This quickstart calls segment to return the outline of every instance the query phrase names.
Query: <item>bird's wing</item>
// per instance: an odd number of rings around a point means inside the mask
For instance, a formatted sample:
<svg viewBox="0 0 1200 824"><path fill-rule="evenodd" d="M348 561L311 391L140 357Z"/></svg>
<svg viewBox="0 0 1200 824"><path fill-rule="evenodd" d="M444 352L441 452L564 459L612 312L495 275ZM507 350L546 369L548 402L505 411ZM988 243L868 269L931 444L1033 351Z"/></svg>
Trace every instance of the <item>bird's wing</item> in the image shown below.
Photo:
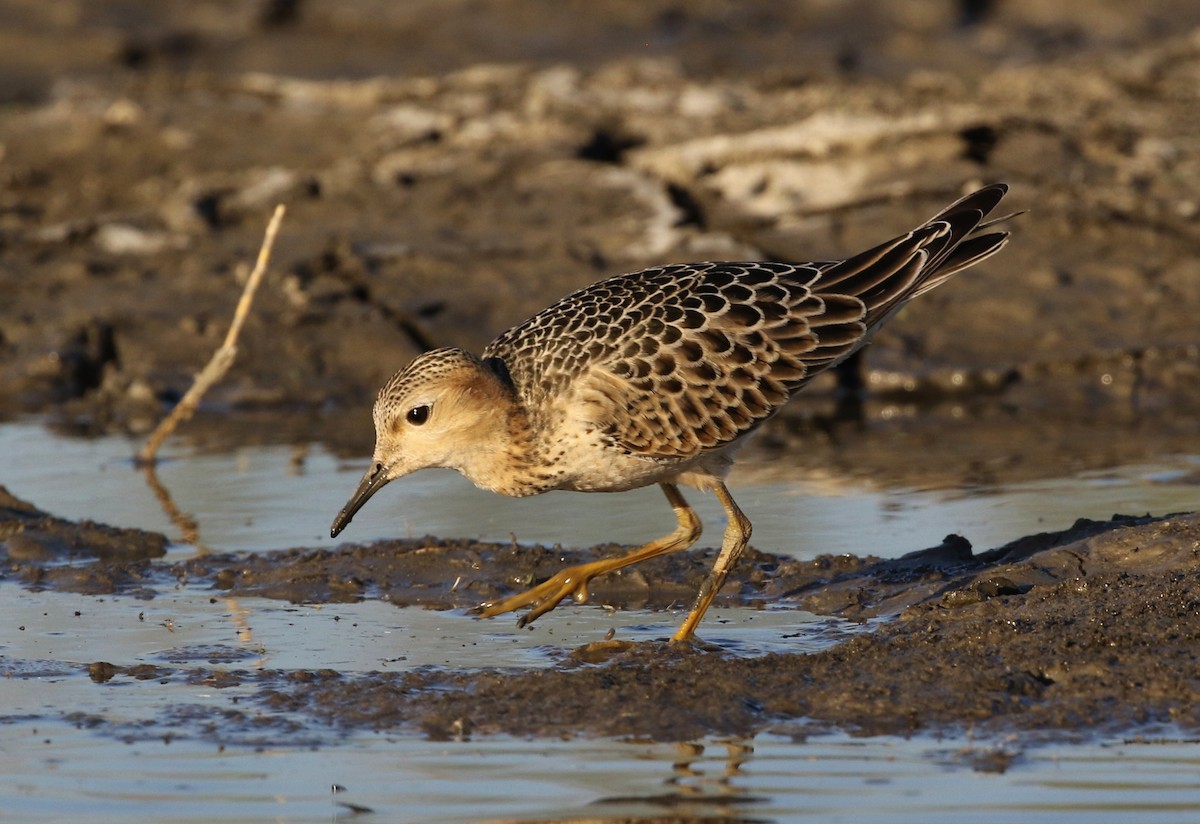
<svg viewBox="0 0 1200 824"><path fill-rule="evenodd" d="M617 338L605 356L593 359L571 388L612 447L652 460L681 461L739 438L774 413L820 366L849 353L865 333L862 302L850 296L815 294L812 285L820 270L810 266L765 262L699 263L680 271L653 296L634 309L635 322Z"/></svg>
<svg viewBox="0 0 1200 824"><path fill-rule="evenodd" d="M872 332L907 301L945 281L951 275L997 252L1007 240L1006 233L972 235L1007 190L999 183L966 196L910 232L838 263L802 264L747 262L679 264L611 278L576 292L496 339L483 354L503 360L519 394L529 410L548 409L556 398L564 399L615 448L650 460L679 461L728 444L766 420L812 377L844 359L868 340Z"/></svg>

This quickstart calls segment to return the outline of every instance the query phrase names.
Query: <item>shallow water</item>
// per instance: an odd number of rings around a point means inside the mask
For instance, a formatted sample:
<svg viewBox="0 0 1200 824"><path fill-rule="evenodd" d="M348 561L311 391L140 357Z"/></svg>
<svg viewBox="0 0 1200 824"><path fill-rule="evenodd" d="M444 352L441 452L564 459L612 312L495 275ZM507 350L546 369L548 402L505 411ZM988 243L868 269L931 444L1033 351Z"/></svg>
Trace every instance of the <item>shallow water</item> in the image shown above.
<svg viewBox="0 0 1200 824"><path fill-rule="evenodd" d="M1053 745L1030 751L1003 774L973 771L963 761L989 748L967 742L920 739L822 737L799 743L778 736L678 745L609 741L528 742L505 739L441 743L376 735L354 735L334 747L226 748L186 740L99 742L93 732L51 721L11 727L5 735L3 812L8 819L34 822L92 820L324 822L357 819L352 805L378 813L379 820L421 822L544 820L654 820L659 816L756 821L861 821L918 822L1004 821L1173 822L1192 820L1200 811L1200 748L1192 743Z"/></svg>
<svg viewBox="0 0 1200 824"><path fill-rule="evenodd" d="M0 672L0 815L14 820L323 821L354 817L353 804L371 808L385 820L426 821L717 816L752 820L957 821L972 813L997 820L1178 821L1200 813L1200 747L1186 742L1144 744L1101 742L1028 748L1003 774L973 771L971 754L1004 747L1004 741L823 737L800 742L777 736L676 746L604 740L524 741L500 738L438 743L404 735L345 734L306 719L290 733L236 726L205 735L201 719L238 706L253 684L218 689L173 678L93 683L79 665L95 661L168 667L204 664L285 670L329 667L345 672L387 671L418 666L530 668L553 665L564 651L614 632L626 639L665 637L680 619L674 614L566 606L524 631L507 618L484 622L457 612L400 609L379 601L330 605L297 605L182 587L151 600L26 591L9 582L0 599ZM747 465L731 479L734 491L755 522L756 547L806 557L829 551L894 556L935 544L956 530L982 550L1034 531L1065 528L1077 517L1195 509L1199 460L1186 456L1172 462L1007 487L952 491L875 491L779 474L779 468ZM321 449L254 448L227 455L178 455L157 473L179 507L195 518L205 548L239 550L331 545L327 527L363 468L341 464ZM397 483L375 498L343 538L361 542L401 532L582 545L608 540L632 542L671 525L671 516L655 490L609 496L555 495L515 502L480 492L451 473L425 473ZM71 440L54 437L33 422L0 426L0 484L55 515L178 533L129 457L136 445L123 439ZM714 609L703 637L740 654L814 649L842 638L853 626L788 610ZM720 522L715 501L694 496L707 523ZM170 556L187 558L197 547L177 542Z"/></svg>
<svg viewBox="0 0 1200 824"><path fill-rule="evenodd" d="M660 492L652 488L617 494L550 493L527 499L509 499L479 490L453 471L428 470L392 483L373 498L335 542L329 538L329 525L354 488L368 462L343 463L320 448L252 447L229 454L185 454L168 450L156 473L179 507L198 521L201 542L212 550L262 550L426 535L583 546L605 542L638 543L670 530L675 522ZM979 551L1037 531L1066 528L1078 517L1107 518L1113 515L1191 511L1199 504L1196 483L1175 482L1200 471L1200 456L1181 456L1168 463L1118 468L1043 481L963 490L874 490L827 478L816 480L788 472L786 467L743 461L730 477L731 490L755 525L752 544L762 550L804 558L846 552L892 557L938 544L949 531L966 536ZM180 537L130 458L140 444L117 437L87 440L56 438L34 423L0 425L0 485L58 516L161 531L176 539ZM724 515L713 496L685 490L707 526L700 546L717 543Z"/></svg>

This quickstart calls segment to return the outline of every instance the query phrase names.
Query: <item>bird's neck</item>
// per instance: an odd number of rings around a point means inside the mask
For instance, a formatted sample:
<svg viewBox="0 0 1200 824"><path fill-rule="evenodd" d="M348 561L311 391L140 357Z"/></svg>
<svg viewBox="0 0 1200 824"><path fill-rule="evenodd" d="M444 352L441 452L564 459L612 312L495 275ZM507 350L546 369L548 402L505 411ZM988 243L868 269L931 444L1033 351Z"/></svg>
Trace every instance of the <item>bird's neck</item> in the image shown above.
<svg viewBox="0 0 1200 824"><path fill-rule="evenodd" d="M523 497L539 493L551 488L550 479L538 468L540 463L537 433L528 413L515 395L506 393L503 402L494 404L495 413L479 423L471 439L471 447L462 454L457 465L453 467L480 488L513 497Z"/></svg>

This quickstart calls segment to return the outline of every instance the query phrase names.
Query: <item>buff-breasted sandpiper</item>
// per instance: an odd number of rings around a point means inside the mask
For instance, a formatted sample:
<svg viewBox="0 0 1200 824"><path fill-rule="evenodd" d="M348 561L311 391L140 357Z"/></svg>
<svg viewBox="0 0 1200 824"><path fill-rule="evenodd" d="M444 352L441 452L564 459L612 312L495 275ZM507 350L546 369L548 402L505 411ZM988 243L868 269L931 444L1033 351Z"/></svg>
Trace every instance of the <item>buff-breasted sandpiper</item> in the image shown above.
<svg viewBox="0 0 1200 824"><path fill-rule="evenodd" d="M479 608L486 618L532 605L518 623L524 626L569 596L584 603L590 579L658 555L689 548L701 534L701 522L679 491L680 484L713 491L729 516L722 547L675 639L688 640L748 542L752 527L724 484L736 448L817 373L834 366L868 342L875 330L909 301L1002 249L1007 232L979 232L1008 189L996 183L962 198L910 232L844 261L791 264L771 262L711 262L665 266L606 279L572 294L499 336L478 357L455 347L424 352L385 384L373 408L376 441L372 464L330 530L336 538L366 501L388 482L427 467L452 467L482 488L510 496L530 496L550 490L618 492L658 483L676 514L677 526L671 533L623 555L569 567L527 591Z"/></svg>

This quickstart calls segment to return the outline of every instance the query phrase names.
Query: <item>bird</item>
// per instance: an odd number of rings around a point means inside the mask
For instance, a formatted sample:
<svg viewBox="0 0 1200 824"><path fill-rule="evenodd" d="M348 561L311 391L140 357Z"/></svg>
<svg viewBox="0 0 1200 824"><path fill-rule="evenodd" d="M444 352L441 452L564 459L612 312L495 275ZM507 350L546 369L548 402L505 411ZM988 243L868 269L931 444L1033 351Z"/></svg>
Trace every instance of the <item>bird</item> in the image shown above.
<svg viewBox="0 0 1200 824"><path fill-rule="evenodd" d="M478 605L477 614L490 617L530 607L517 623L523 627L569 598L586 603L592 579L647 559L690 548L701 535L702 522L680 492L680 485L714 493L728 516L721 547L673 641L694 641L696 628L750 539L752 526L724 482L739 448L801 388L866 345L880 326L910 301L1004 248L1008 231L982 231L1014 216L985 221L1008 191L1007 185L996 182L964 196L912 230L845 260L801 263L766 261L710 262L665 265L598 281L569 295L497 337L477 356L460 348L437 348L419 355L382 386L372 410L376 438L372 462L330 529L335 539L364 504L389 482L427 467L454 468L481 489L519 498L554 490L617 492L658 484L675 514L676 526L669 534L620 555L570 566L524 592Z"/></svg>

